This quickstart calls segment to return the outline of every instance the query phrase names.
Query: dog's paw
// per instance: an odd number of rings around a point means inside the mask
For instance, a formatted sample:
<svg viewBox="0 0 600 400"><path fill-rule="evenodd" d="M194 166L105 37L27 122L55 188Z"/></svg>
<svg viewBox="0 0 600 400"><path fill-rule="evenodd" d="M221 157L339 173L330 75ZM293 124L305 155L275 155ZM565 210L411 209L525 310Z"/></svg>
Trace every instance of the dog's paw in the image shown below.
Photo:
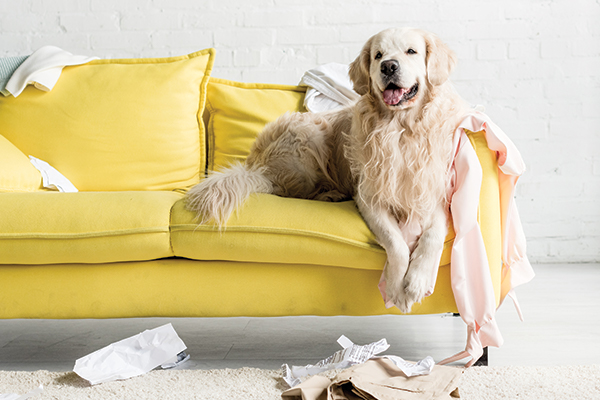
<svg viewBox="0 0 600 400"><path fill-rule="evenodd" d="M404 313L409 313L413 303L409 297L407 297L405 288L406 286L405 275L404 270L396 270L387 265L385 274L386 286L386 293L387 299L393 303L398 309Z"/></svg>
<svg viewBox="0 0 600 400"><path fill-rule="evenodd" d="M394 300L393 299L394 304L402 313L407 314L411 312L412 306L414 303L406 294L403 290L400 290L397 294Z"/></svg>
<svg viewBox="0 0 600 400"><path fill-rule="evenodd" d="M386 294L389 301L390 299L394 305L403 313L406 314L410 312L414 303L406 294L406 293L402 287L394 290L386 290Z"/></svg>
<svg viewBox="0 0 600 400"><path fill-rule="evenodd" d="M403 287L405 304L408 309L412 308L413 304L421 302L423 298L430 294L430 277L425 268L420 268L418 263L412 262L406 275L404 281L404 285Z"/></svg>
<svg viewBox="0 0 600 400"><path fill-rule="evenodd" d="M405 281L404 289L405 297L405 301L408 308L412 308L412 305L416 303L420 303L427 294L429 290L429 283L428 279L423 279L420 277L414 277Z"/></svg>

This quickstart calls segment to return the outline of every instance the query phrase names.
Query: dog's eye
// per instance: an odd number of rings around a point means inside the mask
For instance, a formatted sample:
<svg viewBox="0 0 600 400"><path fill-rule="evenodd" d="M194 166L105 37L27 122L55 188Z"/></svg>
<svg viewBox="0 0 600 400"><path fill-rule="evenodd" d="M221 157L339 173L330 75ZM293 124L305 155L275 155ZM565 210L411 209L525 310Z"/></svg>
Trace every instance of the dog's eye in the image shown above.
<svg viewBox="0 0 600 400"><path fill-rule="evenodd" d="M406 53L412 55L417 54L417 53L414 49L410 48L409 48Z"/></svg>
<svg viewBox="0 0 600 400"><path fill-rule="evenodd" d="M382 58L383 56L381 52L377 52L375 56L375 60L378 60Z"/></svg>

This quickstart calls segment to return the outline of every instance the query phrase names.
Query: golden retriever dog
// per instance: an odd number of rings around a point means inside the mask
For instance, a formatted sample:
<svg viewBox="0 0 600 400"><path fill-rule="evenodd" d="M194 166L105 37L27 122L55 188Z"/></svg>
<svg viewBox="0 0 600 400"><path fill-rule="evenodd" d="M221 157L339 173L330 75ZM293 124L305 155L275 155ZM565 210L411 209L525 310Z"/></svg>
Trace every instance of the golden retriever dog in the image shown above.
<svg viewBox="0 0 600 400"><path fill-rule="evenodd" d="M449 83L449 76L456 62L454 53L435 35L418 29L386 29L368 40L356 60L351 63L349 72L355 91L362 96L354 105L338 110L321 113L300 113L286 114L268 124L257 138L245 163L211 174L187 193L187 207L196 212L201 223L212 221L222 228L232 213L251 193L268 193L281 196L330 201L336 201L353 198L362 216L388 254L384 275L386 296L403 312L409 312L413 304L429 294L447 231L448 209L447 191L452 154L453 132L468 108ZM410 248L402 229L416 224L421 232L415 246Z"/></svg>

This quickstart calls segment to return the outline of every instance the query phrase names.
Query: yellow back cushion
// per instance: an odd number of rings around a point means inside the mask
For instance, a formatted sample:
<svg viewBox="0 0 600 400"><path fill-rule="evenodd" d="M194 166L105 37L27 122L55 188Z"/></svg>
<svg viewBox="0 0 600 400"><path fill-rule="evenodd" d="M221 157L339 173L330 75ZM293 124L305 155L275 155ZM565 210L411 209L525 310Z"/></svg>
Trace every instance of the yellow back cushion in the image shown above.
<svg viewBox="0 0 600 400"><path fill-rule="evenodd" d="M95 60L84 65L65 68L58 83L51 92L43 92L29 86L18 98L0 96L0 133L26 154L42 159L57 169L81 191L156 190L171 190L196 184L203 173L205 162L205 135L202 115L205 104L206 87L214 58L214 49L208 49L185 56L150 59Z"/></svg>
<svg viewBox="0 0 600 400"><path fill-rule="evenodd" d="M208 86L207 109L210 113L207 133L208 151L207 170L218 170L236 161L244 162L257 135L267 123L272 121L286 112L305 111L303 104L306 87L268 84L243 83L214 78L210 78Z"/></svg>
<svg viewBox="0 0 600 400"><path fill-rule="evenodd" d="M26 155L24 154L9 141L4 136L0 135L0 192L25 192L36 191L41 189L42 178L40 173L31 163Z"/></svg>

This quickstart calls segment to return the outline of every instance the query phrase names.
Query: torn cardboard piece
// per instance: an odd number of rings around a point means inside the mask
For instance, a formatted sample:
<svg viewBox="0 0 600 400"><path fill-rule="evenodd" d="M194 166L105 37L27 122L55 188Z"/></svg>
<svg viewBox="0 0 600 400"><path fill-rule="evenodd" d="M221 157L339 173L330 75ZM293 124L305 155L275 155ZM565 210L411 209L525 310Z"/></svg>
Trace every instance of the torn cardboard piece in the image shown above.
<svg viewBox="0 0 600 400"><path fill-rule="evenodd" d="M382 400L387 399L422 400L446 400L459 397L457 387L464 369L455 367L435 366L430 374L408 377L391 360L384 358L376 358L351 367L339 373L335 378L331 379L321 376L314 376L297 386L282 393L282 400Z"/></svg>
<svg viewBox="0 0 600 400"><path fill-rule="evenodd" d="M126 379L144 374L161 365L178 359L178 354L185 350L186 346L178 336L170 323L151 330L147 330L139 334L112 344L77 360L73 371L93 385L110 381Z"/></svg>

